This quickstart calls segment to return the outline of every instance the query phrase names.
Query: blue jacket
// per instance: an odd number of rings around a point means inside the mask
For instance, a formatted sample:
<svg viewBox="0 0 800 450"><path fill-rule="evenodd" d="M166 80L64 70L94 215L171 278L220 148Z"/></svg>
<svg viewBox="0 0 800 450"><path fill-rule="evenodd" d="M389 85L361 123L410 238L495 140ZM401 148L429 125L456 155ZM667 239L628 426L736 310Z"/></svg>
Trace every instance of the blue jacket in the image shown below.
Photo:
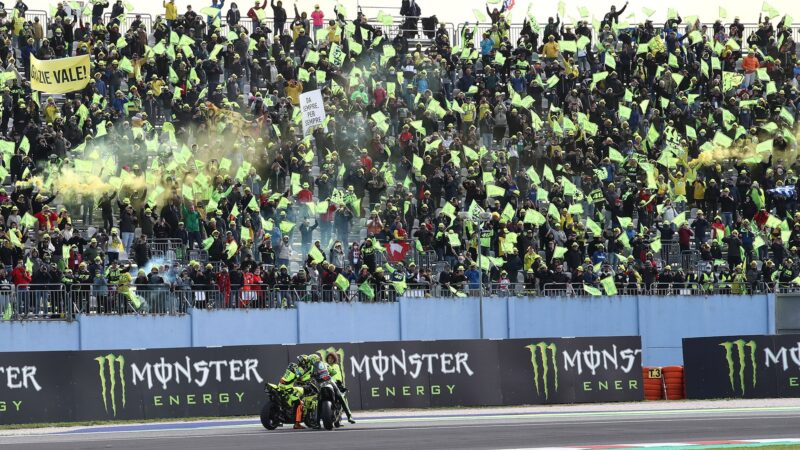
<svg viewBox="0 0 800 450"><path fill-rule="evenodd" d="M490 38L486 38L481 41L480 46L481 50L481 54L485 56L490 54L494 46L494 41Z"/></svg>
<svg viewBox="0 0 800 450"><path fill-rule="evenodd" d="M464 274L467 279L469 283L469 289L478 289L480 284L480 271L471 267L470 269L466 270Z"/></svg>

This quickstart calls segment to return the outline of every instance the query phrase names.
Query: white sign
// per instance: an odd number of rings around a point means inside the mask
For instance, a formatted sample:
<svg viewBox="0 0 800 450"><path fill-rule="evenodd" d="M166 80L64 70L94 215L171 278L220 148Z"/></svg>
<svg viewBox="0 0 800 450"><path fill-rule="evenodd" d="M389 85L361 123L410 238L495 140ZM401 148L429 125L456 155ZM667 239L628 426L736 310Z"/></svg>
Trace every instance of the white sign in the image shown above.
<svg viewBox="0 0 800 450"><path fill-rule="evenodd" d="M309 135L314 128L321 126L326 117L322 95L320 89L300 94L300 103L303 131L304 135Z"/></svg>

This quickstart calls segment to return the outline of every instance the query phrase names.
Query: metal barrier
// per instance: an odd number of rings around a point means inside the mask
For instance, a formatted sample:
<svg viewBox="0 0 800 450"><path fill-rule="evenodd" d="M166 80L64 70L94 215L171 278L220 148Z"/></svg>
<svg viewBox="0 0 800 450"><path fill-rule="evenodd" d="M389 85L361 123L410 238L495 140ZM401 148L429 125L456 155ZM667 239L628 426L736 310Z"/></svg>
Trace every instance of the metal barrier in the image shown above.
<svg viewBox="0 0 800 450"><path fill-rule="evenodd" d="M181 239L176 239L168 238L166 239L154 239L149 243L151 250L160 251L165 259L171 261L179 261L186 262L186 250Z"/></svg>
<svg viewBox="0 0 800 450"><path fill-rule="evenodd" d="M548 283L538 289L536 283L514 282L495 282L484 284L479 289L468 282L458 286L440 285L436 283L409 283L401 295L393 283L388 282L378 287L371 282L372 295L367 295L353 282L345 293L334 286L290 285L254 285L236 286L223 290L214 285L181 286L165 284L144 284L127 286L121 291L118 285L92 284L3 286L0 290L0 310L11 320L72 320L77 314L98 315L154 314L165 315L185 314L191 309L262 309L295 308L298 302L349 302L375 303L380 302L395 302L402 298L477 297L481 295L492 298L536 296L551 297L594 297L584 287L584 283ZM618 296L641 295L676 296L747 295L771 293L800 294L800 286L794 283L734 282L698 283L694 282L674 283L654 283L648 288L642 283L615 283ZM605 296L602 286L592 286L599 290Z"/></svg>
<svg viewBox="0 0 800 450"><path fill-rule="evenodd" d="M695 295L699 296L703 295L707 295L701 284L692 282L685 282L681 283L655 283L650 286L649 294L654 295L660 295L664 296L675 295Z"/></svg>
<svg viewBox="0 0 800 450"><path fill-rule="evenodd" d="M430 251L416 252L415 255L415 262L419 268L432 268L437 261L438 257L435 251L429 250Z"/></svg>
<svg viewBox="0 0 800 450"><path fill-rule="evenodd" d="M191 249L188 253L188 260L193 261L197 261L203 264L207 263L209 260L209 256L207 251L203 250Z"/></svg>
<svg viewBox="0 0 800 450"><path fill-rule="evenodd" d="M23 319L52 319L71 320L72 316L71 306L64 286L56 284L30 284L17 286L15 290L10 290L8 296L13 299L12 306L12 318Z"/></svg>
<svg viewBox="0 0 800 450"><path fill-rule="evenodd" d="M152 15L148 14L142 13L127 13L125 16L125 20L120 22L119 26L120 28L120 32L123 34L127 32L131 25L138 17L145 26L148 33L152 33L153 31L152 27L153 23ZM104 23L108 24L112 19L111 14L112 13L108 12L103 14L103 19Z"/></svg>
<svg viewBox="0 0 800 450"><path fill-rule="evenodd" d="M43 10L34 10L30 9L26 11L25 16L26 21L33 22L35 18L39 18L39 23L42 25L44 36L47 36L49 21L48 15L47 11ZM9 16L12 14L13 8L5 8L6 12Z"/></svg>
<svg viewBox="0 0 800 450"><path fill-rule="evenodd" d="M255 25L253 20L248 17L242 17L237 25L242 26L247 30L248 35L253 33L257 25ZM274 18L267 18L259 23L264 24L266 21L266 25L273 33L276 31L274 27ZM227 28L227 24L224 15L221 19L221 24ZM291 24L291 20L287 20L284 29L285 29Z"/></svg>
<svg viewBox="0 0 800 450"><path fill-rule="evenodd" d="M550 296L591 296L583 287L583 283L546 283L541 290L541 296L547 297ZM627 295L642 295L647 293L643 283L626 282L624 283L615 283L618 296ZM603 295L605 295L603 288L597 285Z"/></svg>
<svg viewBox="0 0 800 450"><path fill-rule="evenodd" d="M522 28L522 24L512 24L509 28L508 37L509 41L515 44L521 35ZM461 39L462 31L465 27L470 30L477 26L473 23L459 25L456 29L457 33L453 36L452 43L453 46L462 45ZM492 25L491 23L477 23L478 31L473 38L476 49L480 41L483 33L489 31ZM758 24L750 23L744 24L743 38L746 40L748 36L758 30ZM796 42L800 37L800 28L796 27L792 27L790 31L793 38ZM706 35L709 39L713 39L713 28L712 23L705 23L709 26ZM590 28L593 42L597 41L597 33L590 24ZM632 23L625 29L629 29L638 27L638 23ZM683 23L680 27L681 32L685 31L687 25ZM656 31L660 34L663 30L662 27L655 27ZM570 26L574 28L574 24L563 22L565 27ZM540 22L539 26L543 30L546 24ZM729 30L730 22L725 25L726 30ZM545 43L540 37L540 44ZM746 46L742 46L743 51L746 51Z"/></svg>

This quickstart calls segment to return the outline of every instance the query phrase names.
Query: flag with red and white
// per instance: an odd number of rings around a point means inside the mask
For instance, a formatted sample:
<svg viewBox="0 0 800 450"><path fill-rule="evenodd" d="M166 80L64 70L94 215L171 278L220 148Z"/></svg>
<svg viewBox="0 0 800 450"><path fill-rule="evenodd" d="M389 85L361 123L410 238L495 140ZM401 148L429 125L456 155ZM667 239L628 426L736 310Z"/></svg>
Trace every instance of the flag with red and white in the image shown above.
<svg viewBox="0 0 800 450"><path fill-rule="evenodd" d="M409 243L404 241L399 242L392 242L383 244L386 250L386 254L387 260L391 263L403 262L405 258L411 247Z"/></svg>

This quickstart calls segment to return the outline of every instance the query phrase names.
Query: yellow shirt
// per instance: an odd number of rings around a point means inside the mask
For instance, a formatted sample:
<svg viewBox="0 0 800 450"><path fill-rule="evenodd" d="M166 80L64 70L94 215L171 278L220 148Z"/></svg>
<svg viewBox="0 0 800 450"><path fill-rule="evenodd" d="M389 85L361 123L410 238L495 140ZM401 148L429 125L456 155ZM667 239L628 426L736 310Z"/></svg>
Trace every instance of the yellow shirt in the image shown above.
<svg viewBox="0 0 800 450"><path fill-rule="evenodd" d="M693 195L695 200L703 200L706 188L706 187L704 182L697 180L696 180L693 185L694 189Z"/></svg>
<svg viewBox="0 0 800 450"><path fill-rule="evenodd" d="M175 4L171 2L169 2L171 3L163 2L163 6L165 7L165 19L168 20L177 20L178 15L177 14L177 8Z"/></svg>
<svg viewBox="0 0 800 450"><path fill-rule="evenodd" d="M543 54L548 58L556 58L559 53L559 47L558 43L554 41L550 42L548 41L543 48Z"/></svg>
<svg viewBox="0 0 800 450"><path fill-rule="evenodd" d="M291 98L293 106L299 105L299 94L303 92L303 87L302 83L299 82L295 83L290 83L286 85L285 90L287 96Z"/></svg>
<svg viewBox="0 0 800 450"><path fill-rule="evenodd" d="M473 122L475 119L476 108L474 103L464 103L461 108L463 109L462 120L465 122Z"/></svg>
<svg viewBox="0 0 800 450"><path fill-rule="evenodd" d="M685 176L677 177L670 175L670 179L672 180L674 187L674 194L679 195L686 196L686 185L687 181Z"/></svg>
<svg viewBox="0 0 800 450"><path fill-rule="evenodd" d="M335 26L329 26L328 29L328 34L327 36L328 42L334 43L340 43L341 41L341 37L338 26L334 25Z"/></svg>
<svg viewBox="0 0 800 450"><path fill-rule="evenodd" d="M490 105L487 103L482 103L479 108L479 119L483 119L483 118L487 112L488 114L491 110Z"/></svg>
<svg viewBox="0 0 800 450"><path fill-rule="evenodd" d="M59 114L59 111L57 106L53 104L48 104L45 108L44 112L45 116L45 119L47 123L53 123L56 118Z"/></svg>

